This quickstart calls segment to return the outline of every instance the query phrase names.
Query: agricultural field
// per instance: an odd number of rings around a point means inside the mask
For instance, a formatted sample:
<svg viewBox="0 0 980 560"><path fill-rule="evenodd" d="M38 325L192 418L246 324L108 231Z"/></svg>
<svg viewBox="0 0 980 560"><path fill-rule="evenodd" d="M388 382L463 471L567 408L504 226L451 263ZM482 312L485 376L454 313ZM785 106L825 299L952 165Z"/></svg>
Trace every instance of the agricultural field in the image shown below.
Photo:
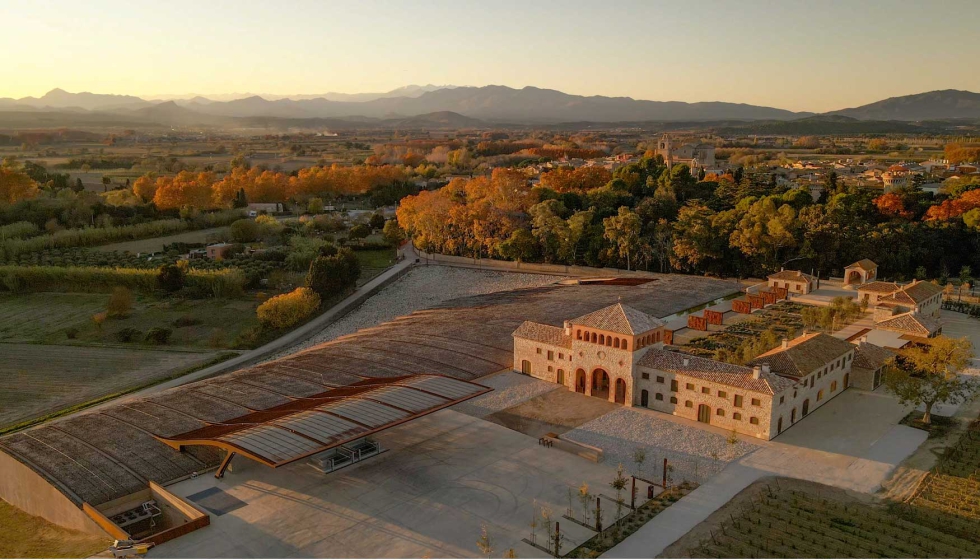
<svg viewBox="0 0 980 560"><path fill-rule="evenodd" d="M109 252L150 253L164 251L164 246L176 243L207 243L213 238L225 238L229 228L223 227L186 232L169 236L116 243L94 247L93 251Z"/></svg>
<svg viewBox="0 0 980 560"><path fill-rule="evenodd" d="M877 504L868 496L857 496L835 488L799 480L776 478L762 480L745 489L730 502L664 551L663 557L722 558L863 558L892 557L905 558L980 557L980 523L915 506Z"/></svg>
<svg viewBox="0 0 980 560"><path fill-rule="evenodd" d="M66 529L51 523L41 518L27 514L0 500L0 558L87 558L106 550L111 543L107 537L100 537Z"/></svg>
<svg viewBox="0 0 980 560"><path fill-rule="evenodd" d="M4 357L0 362L0 430L23 421L54 413L66 408L146 385L218 358L218 352L187 352L101 347L90 347L26 344L0 344L0 352Z"/></svg>
<svg viewBox="0 0 980 560"><path fill-rule="evenodd" d="M916 491L911 502L913 506L954 515L960 518L972 520L974 524L980 525L980 419L972 423L955 445L947 449L934 468Z"/></svg>

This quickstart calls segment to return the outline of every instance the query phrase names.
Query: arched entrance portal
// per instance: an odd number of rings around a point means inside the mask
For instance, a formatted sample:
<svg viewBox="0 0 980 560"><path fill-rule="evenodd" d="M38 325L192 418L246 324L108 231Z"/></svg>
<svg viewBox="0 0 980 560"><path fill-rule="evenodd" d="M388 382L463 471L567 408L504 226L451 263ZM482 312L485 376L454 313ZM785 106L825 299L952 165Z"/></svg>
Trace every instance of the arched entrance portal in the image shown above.
<svg viewBox="0 0 980 560"><path fill-rule="evenodd" d="M849 272L846 284L863 284L863 279L862 274L858 271L853 271L853 270Z"/></svg>
<svg viewBox="0 0 980 560"><path fill-rule="evenodd" d="M626 404L626 390L627 388L626 383L622 378L617 378L615 385L615 402L619 404Z"/></svg>
<svg viewBox="0 0 980 560"><path fill-rule="evenodd" d="M587 382L586 378L586 374L583 369L579 369L576 371L575 384L575 391L581 393L586 393Z"/></svg>
<svg viewBox="0 0 980 560"><path fill-rule="evenodd" d="M600 368L593 371L592 376L591 396L608 400L610 388L610 379L608 373Z"/></svg>

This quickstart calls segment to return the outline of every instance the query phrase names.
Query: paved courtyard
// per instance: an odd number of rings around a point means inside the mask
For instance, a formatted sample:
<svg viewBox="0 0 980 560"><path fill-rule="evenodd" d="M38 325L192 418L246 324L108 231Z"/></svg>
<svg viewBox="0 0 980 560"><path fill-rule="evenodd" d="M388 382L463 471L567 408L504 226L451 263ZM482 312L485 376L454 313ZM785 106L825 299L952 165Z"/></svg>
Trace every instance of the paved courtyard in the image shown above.
<svg viewBox="0 0 980 560"><path fill-rule="evenodd" d="M216 488L224 493L227 514L211 514L211 525L151 550L150 557L281 557L359 557L364 558L481 557L476 543L484 523L494 542L494 556L502 556L512 547L519 558L547 557L544 552L520 541L529 537L532 514L549 507L567 539L566 551L592 536L592 531L561 518L569 505L569 490L574 492L583 482L608 496L615 468L599 465L558 450L540 447L534 438L458 412L445 410L386 431L378 439L391 451L326 476L301 462L274 470L243 459L235 459L232 470L220 481L207 474L168 487L183 498ZM543 538L543 529L539 529L539 543ZM582 508L575 500L575 512Z"/></svg>

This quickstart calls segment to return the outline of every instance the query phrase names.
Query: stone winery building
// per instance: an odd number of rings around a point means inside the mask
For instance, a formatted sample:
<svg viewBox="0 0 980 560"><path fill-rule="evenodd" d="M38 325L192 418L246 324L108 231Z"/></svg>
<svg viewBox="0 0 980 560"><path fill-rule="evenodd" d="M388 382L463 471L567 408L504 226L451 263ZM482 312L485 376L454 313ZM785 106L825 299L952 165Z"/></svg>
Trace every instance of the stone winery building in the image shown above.
<svg viewBox="0 0 980 560"><path fill-rule="evenodd" d="M771 439L853 384L852 371L858 347L846 341L821 333L805 334L759 356L747 367L689 355L664 346L664 321L622 304L616 304L564 322L562 327L525 321L514 333L514 367L524 374L563 385L570 390L624 405L644 407L698 421L766 440ZM862 356L861 389L872 389L879 381L885 353L877 353L864 341Z"/></svg>

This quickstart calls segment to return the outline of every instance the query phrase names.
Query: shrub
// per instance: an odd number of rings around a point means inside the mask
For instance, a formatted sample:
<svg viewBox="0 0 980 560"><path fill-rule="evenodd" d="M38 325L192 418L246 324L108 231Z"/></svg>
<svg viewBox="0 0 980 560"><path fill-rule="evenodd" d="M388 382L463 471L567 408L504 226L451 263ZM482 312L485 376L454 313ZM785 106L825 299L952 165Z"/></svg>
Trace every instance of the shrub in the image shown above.
<svg viewBox="0 0 980 560"><path fill-rule="evenodd" d="M181 289L184 284L184 271L178 266L172 264L168 264L160 267L157 279L159 287L167 292L175 292Z"/></svg>
<svg viewBox="0 0 980 560"><path fill-rule="evenodd" d="M342 248L333 256L318 256L311 264L306 279L306 286L324 298L343 293L353 287L360 275L360 264L354 252L348 248Z"/></svg>
<svg viewBox="0 0 980 560"><path fill-rule="evenodd" d="M48 266L0 266L0 290L5 289L14 292L70 291L75 292L102 293L110 292L115 286L122 286L141 293L152 293L159 285L158 272L152 269ZM196 288L203 297L236 297L242 293L245 279L241 272L236 269L206 270L191 269L183 276L186 286Z"/></svg>
<svg viewBox="0 0 980 560"><path fill-rule="evenodd" d="M200 324L202 320L186 315L179 317L173 321L173 326L177 328L184 327L194 326Z"/></svg>
<svg viewBox="0 0 980 560"><path fill-rule="evenodd" d="M230 228L230 232L233 240L240 243L250 242L258 240L261 234L261 225L250 219L240 219L231 224Z"/></svg>
<svg viewBox="0 0 980 560"><path fill-rule="evenodd" d="M217 328L211 331L208 342L208 345L213 348L220 348L224 346L226 337L224 330Z"/></svg>
<svg viewBox="0 0 980 560"><path fill-rule="evenodd" d="M134 299L132 291L125 287L119 286L114 288L108 302L107 309L107 316L113 318L120 318L128 316L132 310Z"/></svg>
<svg viewBox="0 0 980 560"><path fill-rule="evenodd" d="M235 348L244 349L254 348L261 339L262 333L262 328L258 324L242 330L236 338L233 345Z"/></svg>
<svg viewBox="0 0 980 560"><path fill-rule="evenodd" d="M172 334L170 329L158 327L154 327L148 331L144 339L146 342L154 344L163 345L167 344Z"/></svg>
<svg viewBox="0 0 980 560"><path fill-rule="evenodd" d="M316 311L320 304L320 295L308 288L298 288L292 292L271 298L259 306L257 310L257 317L264 326L275 328L286 328L296 324Z"/></svg>
<svg viewBox="0 0 980 560"><path fill-rule="evenodd" d="M357 224L352 227L348 233L348 238L352 240L357 239L362 239L366 237L371 234L371 229L369 225L363 224Z"/></svg>
<svg viewBox="0 0 980 560"><path fill-rule="evenodd" d="M34 223L26 221L22 221L0 226L0 242L9 239L18 239L30 237L39 233L39 229Z"/></svg>
<svg viewBox="0 0 980 560"><path fill-rule="evenodd" d="M93 315L92 320L96 327L101 331L103 323L106 321L107 316L106 312L101 312Z"/></svg>
<svg viewBox="0 0 980 560"><path fill-rule="evenodd" d="M120 342L127 343L132 342L139 339L142 335L141 331L137 329L130 327L122 329L115 334L117 338Z"/></svg>

